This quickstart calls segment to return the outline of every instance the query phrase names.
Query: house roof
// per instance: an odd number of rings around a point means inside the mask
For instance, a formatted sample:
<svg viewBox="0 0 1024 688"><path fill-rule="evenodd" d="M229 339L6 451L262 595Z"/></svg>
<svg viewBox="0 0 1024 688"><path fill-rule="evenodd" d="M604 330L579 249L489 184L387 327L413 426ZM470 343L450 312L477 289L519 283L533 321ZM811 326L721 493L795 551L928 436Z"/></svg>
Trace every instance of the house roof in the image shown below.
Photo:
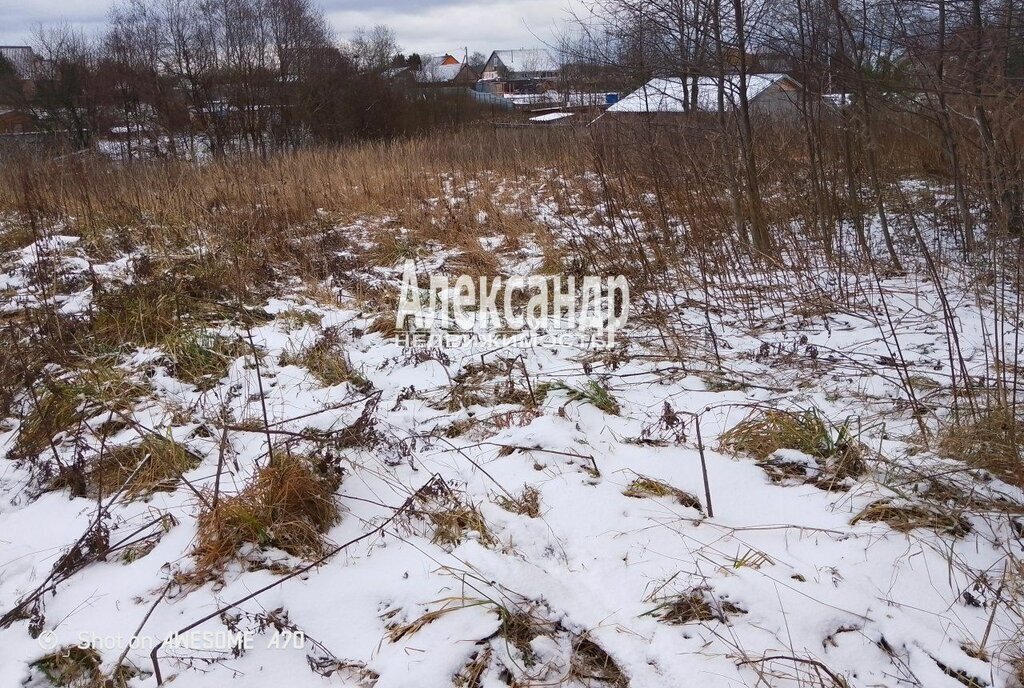
<svg viewBox="0 0 1024 688"><path fill-rule="evenodd" d="M517 73L556 72L560 70L560 65L547 49L520 49L518 50L502 50L494 52L491 59L497 57L508 70Z"/></svg>
<svg viewBox="0 0 1024 688"><path fill-rule="evenodd" d="M649 112L666 113L688 111L684 104L687 94L681 78L656 78L610 107L608 113L645 113ZM697 78L697 109L703 111L718 111L719 77L702 76ZM753 102L769 88L782 81L796 82L786 74L761 74L747 76L747 100ZM734 109L739 105L740 81L738 74L724 77L724 92L726 109ZM689 88L693 88L693 81L688 81Z"/></svg>
<svg viewBox="0 0 1024 688"><path fill-rule="evenodd" d="M454 64L450 63L453 56L447 55L427 57L423 62L421 68L415 75L416 81L420 83L431 83L435 84L452 82L461 74L464 69L469 69L468 65L460 63L456 60Z"/></svg>
<svg viewBox="0 0 1024 688"><path fill-rule="evenodd" d="M445 83L454 81L465 67L465 65L459 64L450 65L448 64L430 64L425 66L415 76L417 82L424 83Z"/></svg>
<svg viewBox="0 0 1024 688"><path fill-rule="evenodd" d="M424 62L430 61L429 62L447 65L451 65L460 64L459 60L450 53L444 53L442 54L434 55L423 58Z"/></svg>

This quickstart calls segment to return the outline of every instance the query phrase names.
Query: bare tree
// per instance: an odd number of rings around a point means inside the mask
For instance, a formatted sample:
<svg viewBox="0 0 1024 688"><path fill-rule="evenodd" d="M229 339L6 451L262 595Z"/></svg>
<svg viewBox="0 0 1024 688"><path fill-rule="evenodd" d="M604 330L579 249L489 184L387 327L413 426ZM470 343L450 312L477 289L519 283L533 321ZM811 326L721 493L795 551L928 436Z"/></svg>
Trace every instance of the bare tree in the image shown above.
<svg viewBox="0 0 1024 688"><path fill-rule="evenodd" d="M38 81L38 90L33 103L53 132L68 135L75 146L82 148L89 146L96 131L101 128L99 103L97 98L96 77L97 45L84 34L65 24L47 28L41 27L35 31L35 43L47 66L45 76Z"/></svg>
<svg viewBox="0 0 1024 688"><path fill-rule="evenodd" d="M382 72L391 66L394 58L400 51L396 35L393 29L385 25L377 25L369 29L362 27L357 28L348 43L348 49L355 62L362 71L373 72Z"/></svg>

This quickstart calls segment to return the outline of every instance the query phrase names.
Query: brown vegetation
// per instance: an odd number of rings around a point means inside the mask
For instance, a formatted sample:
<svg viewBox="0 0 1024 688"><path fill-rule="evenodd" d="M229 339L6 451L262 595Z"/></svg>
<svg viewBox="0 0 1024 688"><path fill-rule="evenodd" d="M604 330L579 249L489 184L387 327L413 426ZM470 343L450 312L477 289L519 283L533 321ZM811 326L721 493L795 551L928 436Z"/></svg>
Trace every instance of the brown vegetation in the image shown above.
<svg viewBox="0 0 1024 688"><path fill-rule="evenodd" d="M1000 404L995 404L985 410L975 419L949 426L942 435L939 445L940 452L948 458L964 462L973 467L988 471L1008 483L1024 487L1024 418L1017 412Z"/></svg>
<svg viewBox="0 0 1024 688"><path fill-rule="evenodd" d="M150 436L138 444L107 449L90 464L82 467L76 465L64 467L57 476L53 487L70 489L73 495L106 498L121 492L131 499L144 497L158 491L173 491L177 486L182 474L196 467L200 460L181 445L169 439Z"/></svg>
<svg viewBox="0 0 1024 688"><path fill-rule="evenodd" d="M199 518L197 544L194 553L196 560L196 578L201 580L212 573L218 573L247 544L263 547L275 547L298 557L315 558L325 551L324 533L341 518L334 494L340 482L339 476L329 469L316 465L306 457L287 455L277 455L272 463L259 469L254 477L238 494L223 499Z"/></svg>

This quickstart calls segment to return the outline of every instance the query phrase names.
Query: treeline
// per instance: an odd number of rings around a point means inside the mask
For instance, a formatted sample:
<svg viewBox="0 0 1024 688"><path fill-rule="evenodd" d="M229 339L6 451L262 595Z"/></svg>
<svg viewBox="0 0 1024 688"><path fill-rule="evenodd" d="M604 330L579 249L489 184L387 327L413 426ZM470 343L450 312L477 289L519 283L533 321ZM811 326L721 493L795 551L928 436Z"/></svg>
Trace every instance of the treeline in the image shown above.
<svg viewBox="0 0 1024 688"><path fill-rule="evenodd" d="M724 89L734 87L735 108L721 108L710 127L716 130L732 198L736 225L762 252L770 251L771 235L762 214L764 159L759 159L754 139L764 134L752 119L746 86L752 74L786 72L805 86L799 97L799 141L786 143L802 156L816 223L826 246L833 244L829 236L846 217L856 224L860 243L869 241L863 217L868 209L876 215L892 261L898 265L884 200L900 190L887 186L880 156L885 147L914 141L934 151L935 160L919 172L951 179L958 222L968 251L973 247L978 210L988 226L1019 233L1024 229L1024 117L1024 11L1021 0L595 0L577 17L579 30L566 40L566 48L581 63L603 64L619 71L623 78L637 86L653 77L675 77L683 82L683 109L697 109L698 77L719 77L719 103L730 100Z"/></svg>
<svg viewBox="0 0 1024 688"><path fill-rule="evenodd" d="M63 26L39 30L34 47L42 59L28 84L0 67L0 102L12 102L33 113L41 129L62 132L82 148L112 134L130 156L215 154L242 151L262 153L309 144L330 144L359 139L379 139L415 133L439 124L462 121L474 115L474 107L464 99L402 90L387 79L386 70L399 51L394 32L383 26L358 31L347 41L338 41L325 18L310 0L125 0L112 9L108 27L101 36L87 36Z"/></svg>

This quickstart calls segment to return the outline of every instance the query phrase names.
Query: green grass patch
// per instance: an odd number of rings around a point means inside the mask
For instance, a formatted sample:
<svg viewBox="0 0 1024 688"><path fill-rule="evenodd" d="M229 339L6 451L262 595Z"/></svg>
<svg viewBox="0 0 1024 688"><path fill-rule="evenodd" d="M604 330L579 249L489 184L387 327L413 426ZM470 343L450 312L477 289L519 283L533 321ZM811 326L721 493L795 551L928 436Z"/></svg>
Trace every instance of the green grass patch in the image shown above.
<svg viewBox="0 0 1024 688"><path fill-rule="evenodd" d="M339 331L329 328L316 343L297 354L286 354L280 358L280 365L295 365L306 368L323 386L330 387L348 383L364 393L372 390L372 384L354 368L343 345Z"/></svg>
<svg viewBox="0 0 1024 688"><path fill-rule="evenodd" d="M596 380L590 380L580 386L572 386L562 382L549 382L538 388L545 396L549 391L564 390L571 401L576 401L589 404L610 415L620 415L621 409L617 401L612 395L609 389Z"/></svg>
<svg viewBox="0 0 1024 688"><path fill-rule="evenodd" d="M249 347L239 340L195 330L182 330L173 333L163 341L161 347L170 357L171 363L169 373L176 378L204 389L211 387L220 379L224 377L231 362L236 359L250 352Z"/></svg>

